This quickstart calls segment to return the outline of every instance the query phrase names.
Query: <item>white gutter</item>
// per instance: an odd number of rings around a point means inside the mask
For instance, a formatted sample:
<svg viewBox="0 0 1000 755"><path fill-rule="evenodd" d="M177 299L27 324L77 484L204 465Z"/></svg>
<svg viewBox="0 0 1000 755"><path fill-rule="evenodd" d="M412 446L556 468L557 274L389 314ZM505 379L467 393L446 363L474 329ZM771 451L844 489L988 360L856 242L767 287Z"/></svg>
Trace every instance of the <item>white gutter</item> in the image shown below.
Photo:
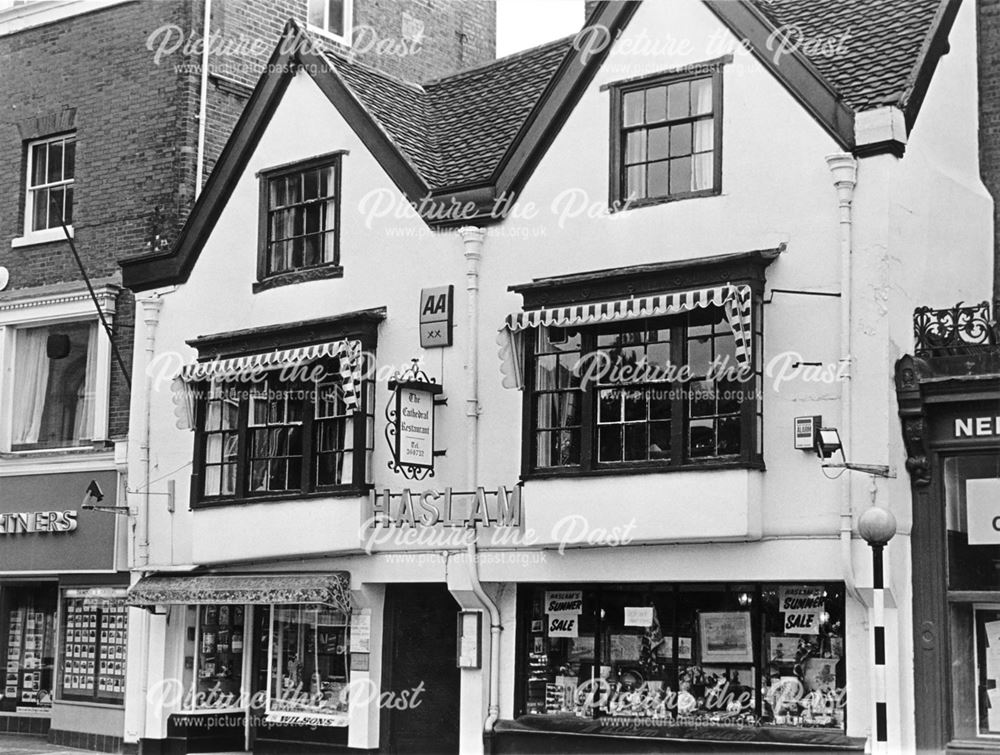
<svg viewBox="0 0 1000 755"><path fill-rule="evenodd" d="M478 396L478 353L479 331L479 277L485 231L477 227L468 226L458 229L462 239L466 264L467 310L466 400L467 436L467 451L468 455L467 474L470 489L475 490L478 484L478 419L480 411Z"/></svg>
<svg viewBox="0 0 1000 755"><path fill-rule="evenodd" d="M150 452L151 440L150 424L151 408L151 395L153 388L153 375L149 368L155 355L156 333L163 301L157 295L139 300L145 329L145 357L143 366L144 378L144 392L142 398L142 426L140 430L140 460L143 478L138 489L142 495L141 509L139 513L136 549L136 567L146 567L149 562L149 524L150 502L149 482L151 475L151 456Z"/></svg>
<svg viewBox="0 0 1000 755"><path fill-rule="evenodd" d="M490 617L490 655L488 672L489 676L488 707L488 715L484 722L483 728L485 735L492 735L496 723L499 718L499 680L500 658L500 634L502 630L500 611L496 604L485 592L480 581L478 570L478 559L476 541L474 540L468 545L470 580L473 592L481 603L486 607Z"/></svg>
<svg viewBox="0 0 1000 755"><path fill-rule="evenodd" d="M841 263L840 360L842 364L846 362L845 380L841 382L841 416L838 428L844 449L852 449L852 374L852 289L853 221L852 206L857 180L857 162L851 153L838 153L827 156L826 160L831 171L838 197ZM841 557L847 591L863 605L864 601L857 589L852 554L853 506L850 474L843 474L841 484L841 504L840 525Z"/></svg>
<svg viewBox="0 0 1000 755"><path fill-rule="evenodd" d="M463 242L466 264L467 313L466 397L467 477L471 489L476 489L478 482L478 421L480 410L478 395L479 294L479 277L485 231L479 227L468 226L458 229ZM490 615L490 652L487 673L489 677L488 712L483 727L485 735L491 735L499 716L500 635L502 629L500 611L496 604L485 592L480 581L478 570L477 544L475 540L468 545L470 581L474 594Z"/></svg>
<svg viewBox="0 0 1000 755"><path fill-rule="evenodd" d="M209 44L211 11L211 0L204 0L203 41L199 103L198 126L198 134L194 198L197 199L201 193L203 181L203 168L206 138L207 100L208 77L209 71L209 54L211 45Z"/></svg>

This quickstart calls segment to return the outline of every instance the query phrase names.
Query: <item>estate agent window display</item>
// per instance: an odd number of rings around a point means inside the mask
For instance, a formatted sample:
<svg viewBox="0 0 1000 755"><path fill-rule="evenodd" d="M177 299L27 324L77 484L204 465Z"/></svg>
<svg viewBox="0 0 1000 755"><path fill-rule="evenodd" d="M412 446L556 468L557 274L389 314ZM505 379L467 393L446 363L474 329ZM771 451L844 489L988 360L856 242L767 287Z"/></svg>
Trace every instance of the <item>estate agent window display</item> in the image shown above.
<svg viewBox="0 0 1000 755"><path fill-rule="evenodd" d="M523 657L520 665L522 712L558 725L558 720L569 716L613 720L634 719L637 725L751 726L813 728L845 732L846 668L844 641L844 590L842 584L818 584L673 585L665 584L634 585L621 590L589 585L555 585L521 589Z"/></svg>

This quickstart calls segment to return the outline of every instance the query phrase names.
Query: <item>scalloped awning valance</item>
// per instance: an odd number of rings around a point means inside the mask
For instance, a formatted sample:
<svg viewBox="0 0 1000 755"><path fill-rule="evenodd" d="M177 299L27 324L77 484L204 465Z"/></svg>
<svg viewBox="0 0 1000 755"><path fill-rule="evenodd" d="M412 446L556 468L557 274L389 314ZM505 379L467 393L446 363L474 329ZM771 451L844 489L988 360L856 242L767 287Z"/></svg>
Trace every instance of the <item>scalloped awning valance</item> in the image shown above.
<svg viewBox="0 0 1000 755"><path fill-rule="evenodd" d="M509 315L497 338L504 387L522 389L523 334L526 329L541 327L574 327L680 314L698 309L722 307L734 334L736 363L742 371L752 367L752 299L750 286L726 284L721 286L639 297L531 310Z"/></svg>

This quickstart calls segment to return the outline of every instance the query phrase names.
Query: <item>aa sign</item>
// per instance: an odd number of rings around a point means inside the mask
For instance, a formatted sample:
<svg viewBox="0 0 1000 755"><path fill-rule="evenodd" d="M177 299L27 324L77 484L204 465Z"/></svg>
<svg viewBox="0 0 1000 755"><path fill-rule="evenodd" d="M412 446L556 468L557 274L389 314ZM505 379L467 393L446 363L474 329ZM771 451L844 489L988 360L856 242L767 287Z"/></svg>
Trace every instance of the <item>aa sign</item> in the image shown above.
<svg viewBox="0 0 1000 755"><path fill-rule="evenodd" d="M452 345L452 339L454 288L452 285L421 289L419 322L420 328L420 344L422 348L446 347Z"/></svg>
<svg viewBox="0 0 1000 755"><path fill-rule="evenodd" d="M1000 479L988 478L986 479L970 479L965 482L966 494L967 531L969 545L1000 545Z"/></svg>

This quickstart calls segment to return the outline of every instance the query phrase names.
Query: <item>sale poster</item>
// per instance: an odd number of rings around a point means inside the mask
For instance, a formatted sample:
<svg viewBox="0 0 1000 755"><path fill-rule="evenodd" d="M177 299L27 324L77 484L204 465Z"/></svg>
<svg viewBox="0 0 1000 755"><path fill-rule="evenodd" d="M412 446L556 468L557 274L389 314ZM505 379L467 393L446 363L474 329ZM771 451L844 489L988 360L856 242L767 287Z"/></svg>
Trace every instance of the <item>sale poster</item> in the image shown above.
<svg viewBox="0 0 1000 755"><path fill-rule="evenodd" d="M574 613L553 613L548 616L547 622L547 635L551 638L565 637L570 638L576 638L579 633L579 615Z"/></svg>
<svg viewBox="0 0 1000 755"><path fill-rule="evenodd" d="M582 591L576 590L571 591L545 591L545 614L568 613L578 614L582 613Z"/></svg>

